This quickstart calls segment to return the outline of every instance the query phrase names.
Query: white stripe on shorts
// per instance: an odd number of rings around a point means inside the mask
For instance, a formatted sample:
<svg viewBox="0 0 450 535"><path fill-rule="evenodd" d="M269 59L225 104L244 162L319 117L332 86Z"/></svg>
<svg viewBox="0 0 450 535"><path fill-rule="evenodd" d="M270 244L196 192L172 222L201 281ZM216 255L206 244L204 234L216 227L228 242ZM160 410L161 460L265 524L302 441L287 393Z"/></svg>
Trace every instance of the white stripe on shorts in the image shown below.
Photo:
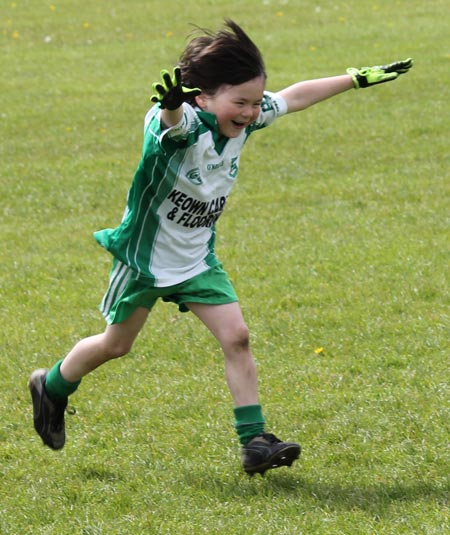
<svg viewBox="0 0 450 535"><path fill-rule="evenodd" d="M132 269L118 260L116 265L111 273L109 287L103 298L100 306L100 310L105 317L107 318L112 307L125 288L132 275Z"/></svg>

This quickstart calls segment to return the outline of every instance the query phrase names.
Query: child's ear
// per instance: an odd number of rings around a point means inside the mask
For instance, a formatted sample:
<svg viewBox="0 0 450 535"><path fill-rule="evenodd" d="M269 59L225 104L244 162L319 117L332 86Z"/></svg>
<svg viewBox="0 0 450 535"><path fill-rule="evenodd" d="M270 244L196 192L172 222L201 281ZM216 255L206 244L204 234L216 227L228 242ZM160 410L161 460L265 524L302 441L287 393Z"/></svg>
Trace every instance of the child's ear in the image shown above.
<svg viewBox="0 0 450 535"><path fill-rule="evenodd" d="M207 98L205 94L204 93L200 93L202 94L196 96L195 99L196 105L203 109L205 109L207 105Z"/></svg>

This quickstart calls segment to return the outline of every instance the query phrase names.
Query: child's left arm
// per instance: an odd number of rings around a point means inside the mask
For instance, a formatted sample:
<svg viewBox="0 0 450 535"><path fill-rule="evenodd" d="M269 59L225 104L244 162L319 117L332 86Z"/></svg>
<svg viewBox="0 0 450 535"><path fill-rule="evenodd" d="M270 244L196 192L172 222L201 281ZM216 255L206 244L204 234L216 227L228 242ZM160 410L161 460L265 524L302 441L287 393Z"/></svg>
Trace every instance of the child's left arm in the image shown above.
<svg viewBox="0 0 450 535"><path fill-rule="evenodd" d="M354 87L353 81L350 75L343 75L333 77L303 81L292 85L280 91L279 94L283 97L287 104L288 109L288 113L299 111L307 108L317 103L350 89Z"/></svg>
<svg viewBox="0 0 450 535"><path fill-rule="evenodd" d="M385 66L363 67L361 69L351 68L347 69L348 74L319 79L310 80L296 83L278 92L286 101L288 108L288 113L299 111L348 90L353 88L358 89L394 80L401 74L407 73L413 64L412 58L407 60L395 62Z"/></svg>

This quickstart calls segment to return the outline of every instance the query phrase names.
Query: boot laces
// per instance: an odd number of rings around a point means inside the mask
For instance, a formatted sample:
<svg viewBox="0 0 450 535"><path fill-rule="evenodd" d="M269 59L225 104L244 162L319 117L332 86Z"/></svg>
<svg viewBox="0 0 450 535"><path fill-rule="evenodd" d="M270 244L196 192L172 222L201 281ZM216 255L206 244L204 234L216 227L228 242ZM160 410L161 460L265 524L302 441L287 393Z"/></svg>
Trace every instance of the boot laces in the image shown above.
<svg viewBox="0 0 450 535"><path fill-rule="evenodd" d="M63 406L56 406L53 415L52 421L50 427L52 431L57 432L61 431L62 427L63 427L64 417L65 407Z"/></svg>
<svg viewBox="0 0 450 535"><path fill-rule="evenodd" d="M277 438L274 434L270 433L264 433L260 436L270 443L274 444L277 443L281 443L281 440Z"/></svg>

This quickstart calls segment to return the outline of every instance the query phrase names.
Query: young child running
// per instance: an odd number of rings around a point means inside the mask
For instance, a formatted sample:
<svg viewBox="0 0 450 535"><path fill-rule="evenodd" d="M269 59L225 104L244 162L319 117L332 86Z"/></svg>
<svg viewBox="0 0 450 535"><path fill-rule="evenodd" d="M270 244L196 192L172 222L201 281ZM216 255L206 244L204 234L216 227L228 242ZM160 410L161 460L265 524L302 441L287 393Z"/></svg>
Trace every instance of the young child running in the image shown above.
<svg viewBox="0 0 450 535"><path fill-rule="evenodd" d="M29 381L34 413L34 425L44 444L56 450L65 445L64 414L68 398L78 387L83 377L105 362L128 353L157 299L177 304L181 312L190 311L200 319L216 338L224 353L226 379L234 404L235 428L241 444L243 469L251 475L282 466L290 466L300 456L301 446L294 442L284 442L265 430L265 421L258 396L257 373L249 342L249 331L243 318L236 293L215 252L215 224L224 209L229 194L238 174L240 153L250 134L269 125L283 115L301 110L352 88L362 88L393 80L410 69L413 63L411 59L377 67L347 70L347 74L296 83L276 93L266 91L266 71L261 53L244 31L233 21L228 20L218 32L203 31L190 41L172 73L161 71L161 81L154 84L153 106L145 117L143 152L128 195L125 213L119 227L95 232L95 240L114 256L109 286L100 307L107 323L105 332L79 341L67 355L50 369L40 369L33 372Z"/></svg>

